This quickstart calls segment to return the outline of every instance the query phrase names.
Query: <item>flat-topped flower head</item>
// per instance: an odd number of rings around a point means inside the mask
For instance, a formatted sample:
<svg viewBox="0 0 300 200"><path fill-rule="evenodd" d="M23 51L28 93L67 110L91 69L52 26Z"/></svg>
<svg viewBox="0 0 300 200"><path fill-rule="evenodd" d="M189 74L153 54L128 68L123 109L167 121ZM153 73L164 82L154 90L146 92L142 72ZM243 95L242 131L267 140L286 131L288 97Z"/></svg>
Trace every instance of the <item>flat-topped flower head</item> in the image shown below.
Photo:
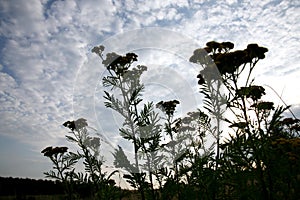
<svg viewBox="0 0 300 200"><path fill-rule="evenodd" d="M88 126L87 121L87 120L83 118L80 118L75 121L65 121L67 122L63 123L63 127L64 126L68 128L72 131L77 130L79 130L87 126Z"/></svg>
<svg viewBox="0 0 300 200"><path fill-rule="evenodd" d="M161 101L155 105L157 106L156 107L160 109L168 115L173 115L175 111L177 104L181 103L177 100L171 100L173 101L169 101L163 102L165 101Z"/></svg>
<svg viewBox="0 0 300 200"><path fill-rule="evenodd" d="M250 106L255 108L259 111L261 111L274 110L274 103L272 102L260 102L256 103Z"/></svg>
<svg viewBox="0 0 300 200"><path fill-rule="evenodd" d="M251 85L253 86L246 87L242 87L236 92L238 97L244 97L253 99L255 101L259 99L261 99L262 96L266 94L265 91L265 89L261 86Z"/></svg>
<svg viewBox="0 0 300 200"><path fill-rule="evenodd" d="M267 51L268 53L268 49L264 47L260 47L256 44L249 44L247 47L246 51L247 51L250 58L251 59L256 58L260 59L264 59L265 57L264 53L265 54Z"/></svg>
<svg viewBox="0 0 300 200"><path fill-rule="evenodd" d="M93 53L95 53L101 57L102 55L103 50L104 52L105 47L102 45L98 45L100 46L95 46L92 50Z"/></svg>
<svg viewBox="0 0 300 200"><path fill-rule="evenodd" d="M115 71L116 75L121 75L121 76L127 72L131 64L136 61L138 56L134 53L128 53L124 56L119 55L114 52L110 53L107 53L106 55L106 59L102 61L102 64L109 70Z"/></svg>
<svg viewBox="0 0 300 200"><path fill-rule="evenodd" d="M48 157L52 157L54 155L63 154L67 152L68 148L69 147L55 147L53 148L52 146L48 146L50 147L47 147L43 150L40 152L44 154L44 156Z"/></svg>

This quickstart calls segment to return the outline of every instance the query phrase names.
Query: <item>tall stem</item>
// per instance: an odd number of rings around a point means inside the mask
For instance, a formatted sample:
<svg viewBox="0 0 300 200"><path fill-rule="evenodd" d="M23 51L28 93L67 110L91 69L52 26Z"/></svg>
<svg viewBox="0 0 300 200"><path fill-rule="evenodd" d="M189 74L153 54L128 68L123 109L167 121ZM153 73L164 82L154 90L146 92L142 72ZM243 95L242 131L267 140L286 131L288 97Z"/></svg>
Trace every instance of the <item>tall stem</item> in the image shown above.
<svg viewBox="0 0 300 200"><path fill-rule="evenodd" d="M138 145L136 135L136 130L134 122L132 119L132 112L130 99L128 92L125 92L126 89L124 85L123 86L123 81L121 76L118 76L118 78L120 82L120 89L122 94L125 107L127 115L126 117L129 122L130 129L132 134L132 138L134 147L134 156L135 162L136 172L132 172L138 174L138 179L139 189L141 194L142 200L145 200L144 187L143 183L141 179L142 178L140 173L138 157ZM134 103L134 113L133 113L138 119L139 117L137 110L136 103ZM132 85L127 86L130 88L131 86Z"/></svg>

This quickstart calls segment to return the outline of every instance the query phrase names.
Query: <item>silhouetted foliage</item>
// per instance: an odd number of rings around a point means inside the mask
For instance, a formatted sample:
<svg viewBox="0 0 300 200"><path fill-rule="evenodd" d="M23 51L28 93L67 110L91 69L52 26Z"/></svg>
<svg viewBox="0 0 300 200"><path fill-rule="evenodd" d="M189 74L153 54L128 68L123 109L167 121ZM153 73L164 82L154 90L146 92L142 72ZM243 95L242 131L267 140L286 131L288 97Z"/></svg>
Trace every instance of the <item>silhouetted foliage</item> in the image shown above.
<svg viewBox="0 0 300 200"><path fill-rule="evenodd" d="M119 113L123 118L123 125L118 129L121 136L132 143L134 156L133 160L129 159L122 147L118 146L113 153L115 167L125 170L123 177L131 186L140 193L131 199L181 199L210 199L297 199L300 191L300 168L299 164L300 146L299 132L300 128L300 120L295 118L284 118L284 113L291 107L287 106L277 106L272 102L263 100L266 93L265 87L254 84L252 73L259 60L264 59L268 49L255 44L250 44L243 50L234 50L234 44L230 42L221 42L211 41L203 48L196 49L188 61L199 65L199 74L195 74L199 84L200 92L203 96L203 107L180 117L175 116L177 105L181 103L177 100L153 102L146 102L143 98L144 85L141 81L141 75L147 72L147 67L142 65L135 65L139 57L134 53L129 53L122 55L113 52L102 55L105 49L102 45L94 47L91 51L100 57L107 73L103 78L105 106ZM53 162L53 169L45 175L63 182L69 199L84 197L98 199L114 199L122 197L122 191L116 187L111 177L116 171L109 174L102 172L103 161L100 151L100 137L91 137L88 130L87 120L81 118L74 121L67 121L63 125L72 131L66 136L67 140L77 144L80 150L75 153L68 151L68 147L47 147L41 152ZM82 158L86 173L75 171L75 165ZM225 112L231 112L231 116L224 115Z"/></svg>
<svg viewBox="0 0 300 200"><path fill-rule="evenodd" d="M265 58L265 54L268 50L255 44L249 44L245 50L241 50L230 52L230 48L223 47L220 43L210 41L205 49L209 54L203 54L204 50L196 50L190 61L204 66L197 78L204 79L200 81L201 91L205 96L205 103L209 112L215 117L218 113L215 108L217 107L213 100L219 98L221 103L225 100L223 105L235 115L235 119L221 119L230 124L228 126L232 131L222 144L217 145L217 153L220 152L220 158L217 154L216 166L215 175L217 176L215 184L219 187L215 189L213 198L236 199L296 199L296 195L295 191L299 191L299 188L288 174L284 180L282 174L287 173L286 169L291 169L291 165L282 158L277 160L275 155L279 154L272 145L278 144L275 142L284 135L288 141L298 140L298 133L291 131L284 131L284 127L287 128L281 121L283 112L289 107L279 107L275 108L273 102L263 101L263 96L266 95L265 90L262 86L254 85L254 78L250 82L252 72L258 61ZM214 91L210 85L217 83L218 80L222 80L226 89L224 93L219 96L214 95ZM212 63L215 63L220 75L213 74ZM246 74L247 80L241 80L242 73ZM294 170L293 177L297 177L299 173ZM295 159L295 157L289 157L289 159ZM290 153L286 152L290 155L295 155Z"/></svg>
<svg viewBox="0 0 300 200"><path fill-rule="evenodd" d="M64 185L65 192L68 199L76 199L84 197L91 199L115 199L121 195L120 188L115 187L115 182L110 178L118 171L114 171L109 174L102 171L103 158L100 154L100 137L91 137L88 131L88 124L86 119L80 118L76 120L63 123L63 126L71 130L70 134L66 135L66 139L70 142L77 144L79 151L75 152L67 152L68 148L66 147L48 147L41 151L45 155L43 156L49 157L53 164L53 169L45 173L46 177L55 179L61 181ZM85 173L75 171L75 166L82 158L85 171Z"/></svg>

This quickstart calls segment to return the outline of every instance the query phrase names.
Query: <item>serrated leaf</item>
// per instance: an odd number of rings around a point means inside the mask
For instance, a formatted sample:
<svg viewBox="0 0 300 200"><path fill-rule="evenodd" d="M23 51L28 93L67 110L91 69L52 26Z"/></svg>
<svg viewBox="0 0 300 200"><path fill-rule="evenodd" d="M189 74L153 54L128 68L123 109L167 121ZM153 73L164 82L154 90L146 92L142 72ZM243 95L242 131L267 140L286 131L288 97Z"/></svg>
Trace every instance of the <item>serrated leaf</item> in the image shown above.
<svg viewBox="0 0 300 200"><path fill-rule="evenodd" d="M76 139L73 137L68 135L64 136L66 137L68 141L77 143L78 142L77 139Z"/></svg>

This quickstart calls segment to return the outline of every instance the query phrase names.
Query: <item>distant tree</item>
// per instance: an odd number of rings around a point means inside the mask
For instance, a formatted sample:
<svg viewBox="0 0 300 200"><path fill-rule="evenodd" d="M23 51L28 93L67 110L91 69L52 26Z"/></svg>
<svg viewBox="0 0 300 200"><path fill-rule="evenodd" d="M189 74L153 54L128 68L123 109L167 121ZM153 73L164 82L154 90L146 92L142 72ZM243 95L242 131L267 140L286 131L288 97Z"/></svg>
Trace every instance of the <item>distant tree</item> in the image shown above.
<svg viewBox="0 0 300 200"><path fill-rule="evenodd" d="M1 177L0 177L0 196L9 196L11 197L22 196L25 198L26 196L35 195L62 195L64 191L63 190L63 184L48 180L39 180L24 178Z"/></svg>

